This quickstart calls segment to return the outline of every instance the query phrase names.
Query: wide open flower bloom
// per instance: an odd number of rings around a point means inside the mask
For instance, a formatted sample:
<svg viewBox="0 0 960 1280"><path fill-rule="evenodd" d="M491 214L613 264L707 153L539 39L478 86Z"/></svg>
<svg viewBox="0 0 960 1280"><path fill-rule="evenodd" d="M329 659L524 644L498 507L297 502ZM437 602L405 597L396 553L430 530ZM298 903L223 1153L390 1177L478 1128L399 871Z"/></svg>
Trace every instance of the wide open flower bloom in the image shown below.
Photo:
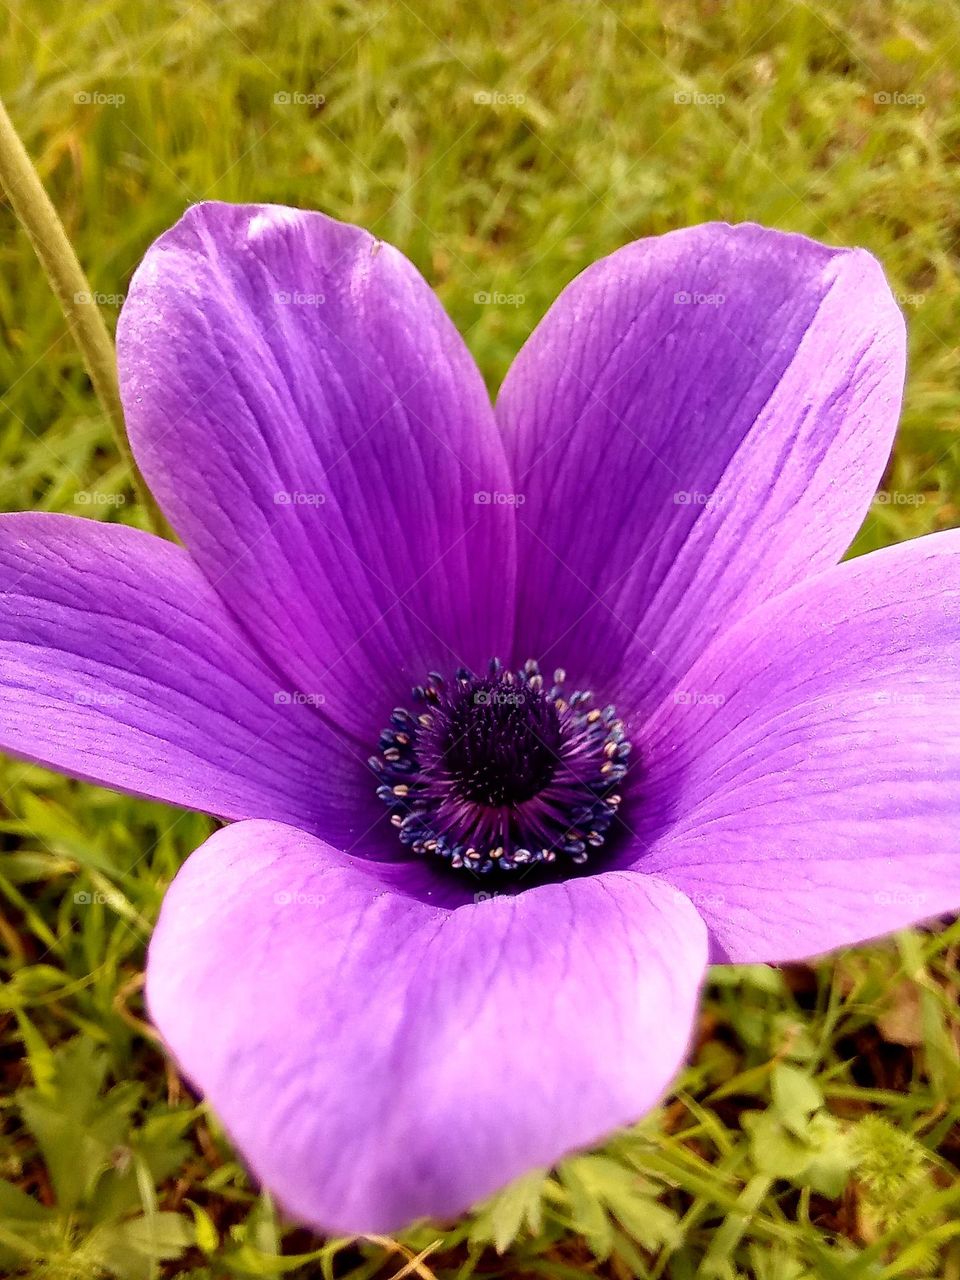
<svg viewBox="0 0 960 1280"><path fill-rule="evenodd" d="M360 230L290 208L201 205L152 247L131 286L118 333L123 394L136 456L184 547L123 527L37 513L0 520L0 741L7 750L75 775L233 820L190 858L170 888L147 960L149 1010L186 1076L208 1097L251 1167L293 1215L325 1229L391 1230L420 1214L451 1215L523 1171L600 1138L657 1102L683 1057L707 960L785 961L875 936L960 905L956 828L960 799L960 534L942 533L838 566L880 480L894 433L904 365L903 322L873 258L753 226L703 226L630 245L585 271L560 297L517 358L493 410L468 352L423 280L399 253Z"/></svg>

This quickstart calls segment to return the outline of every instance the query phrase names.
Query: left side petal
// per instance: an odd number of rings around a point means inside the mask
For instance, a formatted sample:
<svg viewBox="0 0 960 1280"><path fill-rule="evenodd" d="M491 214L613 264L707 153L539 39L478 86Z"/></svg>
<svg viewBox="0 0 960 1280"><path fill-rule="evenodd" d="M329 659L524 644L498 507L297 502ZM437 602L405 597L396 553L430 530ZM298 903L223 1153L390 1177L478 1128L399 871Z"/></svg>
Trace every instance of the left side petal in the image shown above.
<svg viewBox="0 0 960 1280"><path fill-rule="evenodd" d="M857 943L960 908L960 530L928 536L842 564L796 587L744 619L715 642L648 723L639 745L643 795L628 820L636 832L634 867L669 880L695 901L711 930L718 955L736 962L794 960Z"/></svg>
<svg viewBox="0 0 960 1280"><path fill-rule="evenodd" d="M707 224L632 243L588 268L565 289L521 350L496 402L519 493L517 659L533 658L568 669L571 679L613 701L622 712L647 713L719 629L782 590L838 561L861 524L886 464L896 425L904 372L904 324L878 262L863 250L835 249L806 238L751 225Z"/></svg>
<svg viewBox="0 0 960 1280"><path fill-rule="evenodd" d="M346 842L369 826L369 812L362 807L371 788L352 751L311 707L292 703L279 678L260 660L183 548L134 528L59 514L30 512L0 516L0 750L105 786L229 818L265 817L291 822Z"/></svg>
<svg viewBox="0 0 960 1280"><path fill-rule="evenodd" d="M453 1216L523 1172L595 1141L653 1107L670 1082L686 1051L707 954L703 923L683 895L652 877L616 872L445 909L408 894L392 870L351 859L309 836L273 823L237 823L217 833L186 861L167 894L147 959L147 997L151 1015L186 1076L205 1094L255 1174L293 1216L322 1230L355 1233L396 1230L419 1216Z"/></svg>
<svg viewBox="0 0 960 1280"><path fill-rule="evenodd" d="M514 560L512 513L503 504L474 500L509 488L505 456L483 380L462 340L424 279L401 253L362 230L316 213L281 207L209 203L193 207L151 247L133 279L118 325L118 365L134 454L170 522L227 607L295 688L324 698L325 712L369 750L393 708L430 670L479 665L507 651L512 631Z"/></svg>

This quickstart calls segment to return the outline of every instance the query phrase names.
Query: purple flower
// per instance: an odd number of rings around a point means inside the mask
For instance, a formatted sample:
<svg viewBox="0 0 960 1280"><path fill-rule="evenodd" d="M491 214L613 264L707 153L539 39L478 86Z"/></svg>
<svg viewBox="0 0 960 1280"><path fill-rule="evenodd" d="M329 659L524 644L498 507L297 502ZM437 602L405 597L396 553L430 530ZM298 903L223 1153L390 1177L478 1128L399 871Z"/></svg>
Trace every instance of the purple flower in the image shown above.
<svg viewBox="0 0 960 1280"><path fill-rule="evenodd" d="M631 1122L660 1098L685 1053L706 961L786 961L869 938L958 906L960 533L946 532L837 565L867 511L893 441L904 366L903 321L872 257L752 226L707 225L632 244L588 269L566 289L519 354L493 409L465 346L411 264L361 230L291 208L200 205L154 245L134 278L118 332L123 393L135 454L184 547L123 527L34 512L0 520L0 743L11 752L82 777L233 820L189 858L168 893L148 957L148 1007L186 1076L207 1095L253 1171L294 1216L325 1229L393 1230L418 1215L452 1215L512 1178Z"/></svg>

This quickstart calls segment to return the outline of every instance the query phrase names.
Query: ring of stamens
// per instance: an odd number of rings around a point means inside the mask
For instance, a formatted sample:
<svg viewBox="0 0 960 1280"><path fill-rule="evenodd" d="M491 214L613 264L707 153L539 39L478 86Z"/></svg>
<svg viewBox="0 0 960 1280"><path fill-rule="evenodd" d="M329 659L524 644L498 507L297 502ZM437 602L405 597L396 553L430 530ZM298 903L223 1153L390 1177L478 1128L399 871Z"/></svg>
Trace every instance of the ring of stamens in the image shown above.
<svg viewBox="0 0 960 1280"><path fill-rule="evenodd" d="M620 789L631 747L614 707L594 708L592 693L580 690L565 694L566 672L557 669L549 686L532 659L517 671L506 669L494 658L485 677L461 667L449 681L436 672L412 692L419 711L396 707L369 763L377 778L377 795L386 805L401 842L415 853L442 858L452 866L485 875L495 871L510 872L565 860L580 866L605 842L621 801Z"/></svg>

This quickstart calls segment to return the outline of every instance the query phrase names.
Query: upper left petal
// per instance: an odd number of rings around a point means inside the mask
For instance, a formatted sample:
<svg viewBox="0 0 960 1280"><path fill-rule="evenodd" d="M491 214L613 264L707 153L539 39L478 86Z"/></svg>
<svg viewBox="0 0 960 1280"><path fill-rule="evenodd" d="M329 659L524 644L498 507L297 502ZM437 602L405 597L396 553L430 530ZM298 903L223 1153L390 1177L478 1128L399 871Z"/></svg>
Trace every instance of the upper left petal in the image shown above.
<svg viewBox="0 0 960 1280"><path fill-rule="evenodd" d="M195 206L151 247L132 282L118 327L118 356L124 405L136 458L172 524L229 609L298 689L325 698L325 711L370 745L398 698L431 669L478 665L507 650L512 630L514 558L511 512L481 496L509 488L504 452L480 373L435 296L404 255L360 229L314 213L276 206L210 204Z"/></svg>
<svg viewBox="0 0 960 1280"><path fill-rule="evenodd" d="M491 897L450 911L404 892L399 870L356 861L290 828L262 822L233 824L188 858L168 892L147 958L147 997L151 1015L188 1078L203 1091L255 1173L294 1216L320 1229L357 1233L397 1229L418 1216L453 1216L528 1169L547 1164L640 1116L665 1091L687 1048L707 953L704 926L686 897L653 878L622 872L532 888L514 897Z"/></svg>

